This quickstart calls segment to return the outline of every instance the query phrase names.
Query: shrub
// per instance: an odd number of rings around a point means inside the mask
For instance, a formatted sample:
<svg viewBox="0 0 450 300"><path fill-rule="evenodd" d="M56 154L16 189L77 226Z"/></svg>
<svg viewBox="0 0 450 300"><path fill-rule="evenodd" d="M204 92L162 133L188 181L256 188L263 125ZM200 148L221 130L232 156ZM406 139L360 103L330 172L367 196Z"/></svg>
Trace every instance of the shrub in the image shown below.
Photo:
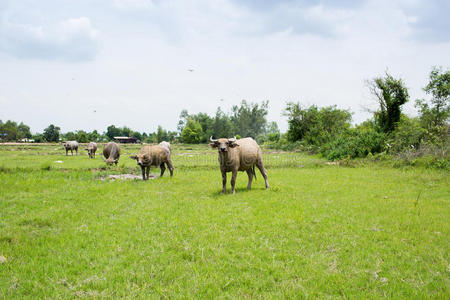
<svg viewBox="0 0 450 300"><path fill-rule="evenodd" d="M348 110L339 109L335 106L332 106L320 108L314 105L307 108L303 108L300 103L295 103L289 102L285 110L284 115L288 117L288 123L289 127L286 136L289 142L304 141L309 145L319 146L329 141L335 136L350 128L351 114Z"/></svg>
<svg viewBox="0 0 450 300"><path fill-rule="evenodd" d="M395 130L390 136L388 143L389 151L393 153L398 153L406 150L407 149L418 149L426 133L425 129L421 127L420 120L416 118L410 118L405 115L402 115L400 122L399 121Z"/></svg>
<svg viewBox="0 0 450 300"><path fill-rule="evenodd" d="M384 133L377 131L372 122L366 122L359 126L348 130L344 133L337 136L332 140L321 147L320 153L329 160L335 160L347 158L365 157L369 154L379 153L385 150L385 141L386 137Z"/></svg>
<svg viewBox="0 0 450 300"><path fill-rule="evenodd" d="M188 119L187 123L182 132L180 136L183 143L197 144L200 143L203 135L203 131L200 123L199 122L192 119Z"/></svg>

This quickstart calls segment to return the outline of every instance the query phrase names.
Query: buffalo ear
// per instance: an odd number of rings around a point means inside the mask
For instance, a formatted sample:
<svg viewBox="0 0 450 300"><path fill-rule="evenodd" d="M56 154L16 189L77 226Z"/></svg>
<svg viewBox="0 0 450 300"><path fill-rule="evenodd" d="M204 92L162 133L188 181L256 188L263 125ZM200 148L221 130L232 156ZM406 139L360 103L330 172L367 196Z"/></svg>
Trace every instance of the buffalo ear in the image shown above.
<svg viewBox="0 0 450 300"><path fill-rule="evenodd" d="M137 156L136 155L135 155L128 156L132 159L137 159Z"/></svg>
<svg viewBox="0 0 450 300"><path fill-rule="evenodd" d="M210 143L209 146L213 148L217 148L218 146L218 144L213 142L214 143Z"/></svg>

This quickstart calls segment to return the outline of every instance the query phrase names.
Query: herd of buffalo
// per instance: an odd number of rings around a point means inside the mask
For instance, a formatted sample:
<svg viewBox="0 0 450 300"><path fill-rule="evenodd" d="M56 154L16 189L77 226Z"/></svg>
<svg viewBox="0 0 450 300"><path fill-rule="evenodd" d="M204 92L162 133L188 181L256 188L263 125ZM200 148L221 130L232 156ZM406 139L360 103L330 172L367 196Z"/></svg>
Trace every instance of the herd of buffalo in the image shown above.
<svg viewBox="0 0 450 300"><path fill-rule="evenodd" d="M223 193L226 193L227 172L232 172L231 185L231 193L235 194L235 184L238 171L246 171L248 175L248 183L247 188L251 190L253 176L256 176L255 170L255 166L259 169L265 181L266 188L269 188L267 177L267 172L263 164L262 155L262 151L256 141L249 137L240 139L230 138L212 139L211 136L209 145L213 148L218 148L218 158L222 175ZM160 176L163 176L166 169L166 164L172 178L174 168L171 159L171 150L170 143L164 141L157 145L144 145L138 154L130 156L131 159L135 159L141 168L143 180L148 180L151 166L160 167L161 171ZM113 164L117 165L120 157L120 146L114 142L108 142L103 148L102 159L109 165ZM74 150L78 155L78 142L74 141L68 141L63 143L67 156L70 149L72 156ZM95 158L95 154L98 145L94 142L90 142L86 149L90 158Z"/></svg>

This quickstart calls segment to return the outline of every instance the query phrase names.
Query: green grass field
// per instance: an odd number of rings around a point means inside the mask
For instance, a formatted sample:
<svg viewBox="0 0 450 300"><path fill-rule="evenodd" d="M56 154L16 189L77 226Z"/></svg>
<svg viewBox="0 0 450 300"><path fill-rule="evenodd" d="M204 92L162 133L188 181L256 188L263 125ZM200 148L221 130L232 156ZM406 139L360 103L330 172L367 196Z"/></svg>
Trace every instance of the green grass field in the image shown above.
<svg viewBox="0 0 450 300"><path fill-rule="evenodd" d="M353 168L327 165L323 159L298 153L265 153L263 157L267 166L271 188L264 190L264 181L259 173L251 191L246 191L247 173L238 173L236 195L221 195L221 179L216 152L205 146L175 145L173 151L174 175L147 181L137 180L100 180L104 175L126 173L141 174L135 162L127 157L139 149L138 145L124 146L118 167L106 167L100 157L90 160L84 150L77 156L67 158L61 145L0 145L0 298L101 298L328 298L342 298L377 299L381 297L400 299L423 298L448 299L450 295L450 188L448 171L419 168L389 168L372 164ZM152 169L152 174L159 174L159 169Z"/></svg>

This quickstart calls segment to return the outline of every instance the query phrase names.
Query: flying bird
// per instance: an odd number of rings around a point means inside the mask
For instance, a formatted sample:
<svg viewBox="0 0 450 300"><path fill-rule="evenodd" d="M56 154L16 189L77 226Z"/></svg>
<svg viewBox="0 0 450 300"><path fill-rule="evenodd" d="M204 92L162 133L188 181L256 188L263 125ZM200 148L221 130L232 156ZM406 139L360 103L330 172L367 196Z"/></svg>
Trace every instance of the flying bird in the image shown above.
<svg viewBox="0 0 450 300"><path fill-rule="evenodd" d="M189 72L193 72L195 70L193 69L188 69Z"/></svg>

